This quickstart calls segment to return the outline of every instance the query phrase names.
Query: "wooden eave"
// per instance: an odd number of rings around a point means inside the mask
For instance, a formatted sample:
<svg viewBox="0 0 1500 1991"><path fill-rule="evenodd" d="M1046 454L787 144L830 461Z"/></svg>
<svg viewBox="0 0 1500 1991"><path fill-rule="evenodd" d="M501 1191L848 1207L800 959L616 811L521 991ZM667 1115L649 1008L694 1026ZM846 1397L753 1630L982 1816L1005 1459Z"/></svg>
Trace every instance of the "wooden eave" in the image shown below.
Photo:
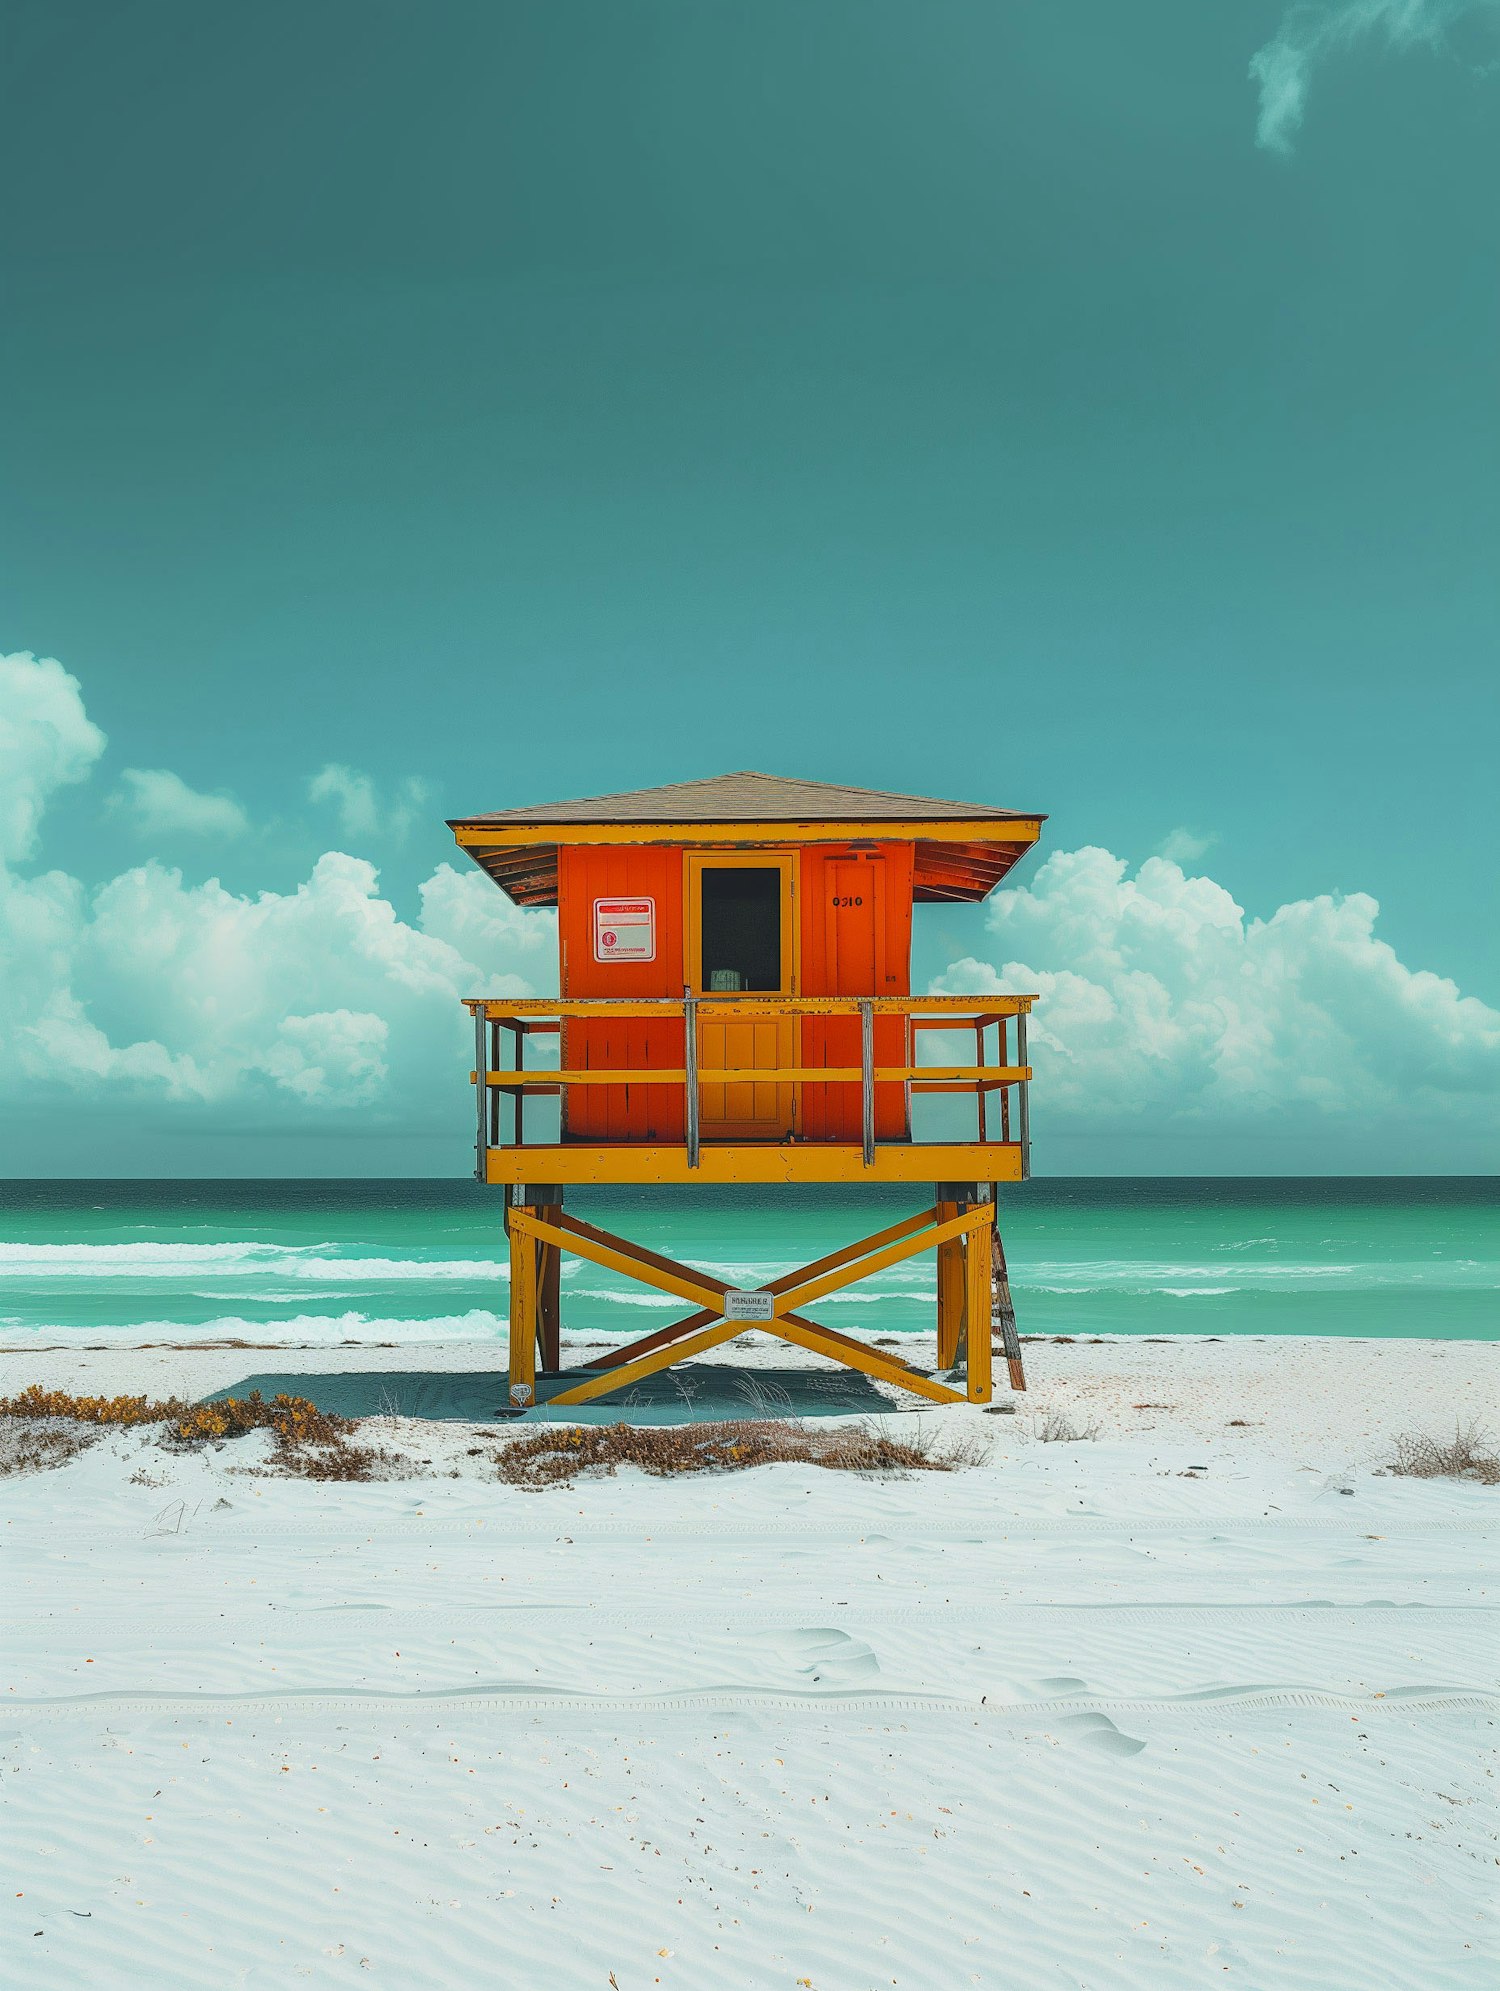
<svg viewBox="0 0 1500 1991"><path fill-rule="evenodd" d="M469 853L516 905L527 908L556 907L558 900L558 854L555 842L514 848L508 847L471 849Z"/></svg>
<svg viewBox="0 0 1500 1991"><path fill-rule="evenodd" d="M917 823L880 820L859 822L661 823L621 825L495 824L458 820L451 825L457 842L517 905L546 908L558 904L558 849L562 844L745 848L910 842L914 844L914 898L919 902L975 902L984 899L1040 836L1042 817Z"/></svg>

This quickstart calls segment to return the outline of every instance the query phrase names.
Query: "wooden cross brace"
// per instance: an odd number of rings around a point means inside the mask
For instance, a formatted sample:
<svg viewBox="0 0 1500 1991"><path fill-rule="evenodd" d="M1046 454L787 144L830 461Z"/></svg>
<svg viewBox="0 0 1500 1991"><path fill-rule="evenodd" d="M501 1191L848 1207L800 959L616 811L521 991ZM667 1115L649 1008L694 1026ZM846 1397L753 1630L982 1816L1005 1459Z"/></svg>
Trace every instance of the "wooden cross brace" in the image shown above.
<svg viewBox="0 0 1500 1991"><path fill-rule="evenodd" d="M512 1206L509 1218L511 1271L509 1382L512 1406L523 1408L534 1403L538 1339L547 1366L557 1367L557 1274L562 1249L688 1302L696 1311L602 1357L591 1372L548 1399L550 1405L573 1405L607 1395L754 1328L937 1402L990 1401L993 1202L948 1202L902 1221L758 1288L772 1299L769 1320L725 1319L726 1282L574 1218L554 1204ZM800 1308L926 1249L939 1249L939 1363L951 1370L965 1354L966 1394L901 1360L806 1317ZM1013 1387L1025 1388L1017 1349L1009 1367Z"/></svg>

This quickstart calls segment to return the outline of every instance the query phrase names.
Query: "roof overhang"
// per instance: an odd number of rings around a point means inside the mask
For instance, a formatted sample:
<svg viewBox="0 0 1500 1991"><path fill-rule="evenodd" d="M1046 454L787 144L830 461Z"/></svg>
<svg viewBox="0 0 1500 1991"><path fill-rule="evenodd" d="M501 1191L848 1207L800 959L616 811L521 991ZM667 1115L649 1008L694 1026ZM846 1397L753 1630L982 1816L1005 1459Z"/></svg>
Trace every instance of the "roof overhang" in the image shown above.
<svg viewBox="0 0 1500 1991"><path fill-rule="evenodd" d="M903 842L915 845L914 896L918 902L975 902L984 899L1039 838L1044 817L1007 817L902 821L889 819L837 821L562 823L455 819L449 823L457 842L516 904L526 907L556 906L560 845L658 846L725 849L807 847L822 844Z"/></svg>

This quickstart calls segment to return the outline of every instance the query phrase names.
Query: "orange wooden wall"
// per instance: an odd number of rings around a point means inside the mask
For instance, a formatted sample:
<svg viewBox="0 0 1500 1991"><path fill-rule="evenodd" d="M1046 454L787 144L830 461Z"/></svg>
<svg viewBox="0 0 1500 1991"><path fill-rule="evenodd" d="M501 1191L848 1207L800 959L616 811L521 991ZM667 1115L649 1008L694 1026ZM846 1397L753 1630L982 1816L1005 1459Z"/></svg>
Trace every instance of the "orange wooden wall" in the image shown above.
<svg viewBox="0 0 1500 1991"><path fill-rule="evenodd" d="M560 993L566 998L680 996L685 985L682 850L656 846L564 845L559 850ZM914 851L910 844L890 843L868 848L817 844L801 850L797 894L800 960L796 992L806 995L901 996L909 994ZM565 1105L565 1139L680 1142L685 1130L680 1086L571 1087ZM564 1026L562 1058L568 1068L682 1068L684 1053L681 1023L640 1019L614 1023L573 1021ZM594 959L594 901L610 897L650 897L656 906L656 955L649 963L603 962ZM802 1085L798 1133L804 1139L857 1143L861 1138L860 1087L856 1084ZM860 1064L860 1032L857 1018L806 1018L802 1024L801 1062L804 1066ZM904 1087L890 1084L876 1088L876 1136L884 1141L907 1134ZM874 1051L877 1064L906 1065L911 1061L905 1018L876 1018Z"/></svg>
<svg viewBox="0 0 1500 1991"><path fill-rule="evenodd" d="M681 849L648 846L562 846L559 850L560 994L565 998L681 996L683 991L683 865ZM581 1086L569 1088L564 1123L565 1136L589 1141L681 1141L684 1135L683 1091L680 1085L619 1087ZM624 1020L616 1023L570 1021L563 1033L563 1063L570 1069L620 1069L683 1068L684 1054L682 1023ZM648 963L602 962L595 960L593 907L596 898L651 897L656 907L656 958Z"/></svg>

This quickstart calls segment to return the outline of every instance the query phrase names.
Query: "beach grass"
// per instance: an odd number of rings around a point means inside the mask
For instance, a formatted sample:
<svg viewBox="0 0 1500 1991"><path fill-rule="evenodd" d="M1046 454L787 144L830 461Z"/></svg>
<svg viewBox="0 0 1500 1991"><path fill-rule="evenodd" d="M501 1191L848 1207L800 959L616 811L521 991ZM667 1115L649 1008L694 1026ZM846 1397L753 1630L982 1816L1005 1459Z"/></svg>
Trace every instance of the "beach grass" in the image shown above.
<svg viewBox="0 0 1500 1991"><path fill-rule="evenodd" d="M1395 1441L1395 1454L1388 1470L1397 1476L1422 1479L1453 1478L1473 1480L1486 1485L1500 1485L1500 1456L1496 1455L1491 1441L1476 1419L1456 1427L1453 1438L1441 1441L1419 1434L1401 1434Z"/></svg>

